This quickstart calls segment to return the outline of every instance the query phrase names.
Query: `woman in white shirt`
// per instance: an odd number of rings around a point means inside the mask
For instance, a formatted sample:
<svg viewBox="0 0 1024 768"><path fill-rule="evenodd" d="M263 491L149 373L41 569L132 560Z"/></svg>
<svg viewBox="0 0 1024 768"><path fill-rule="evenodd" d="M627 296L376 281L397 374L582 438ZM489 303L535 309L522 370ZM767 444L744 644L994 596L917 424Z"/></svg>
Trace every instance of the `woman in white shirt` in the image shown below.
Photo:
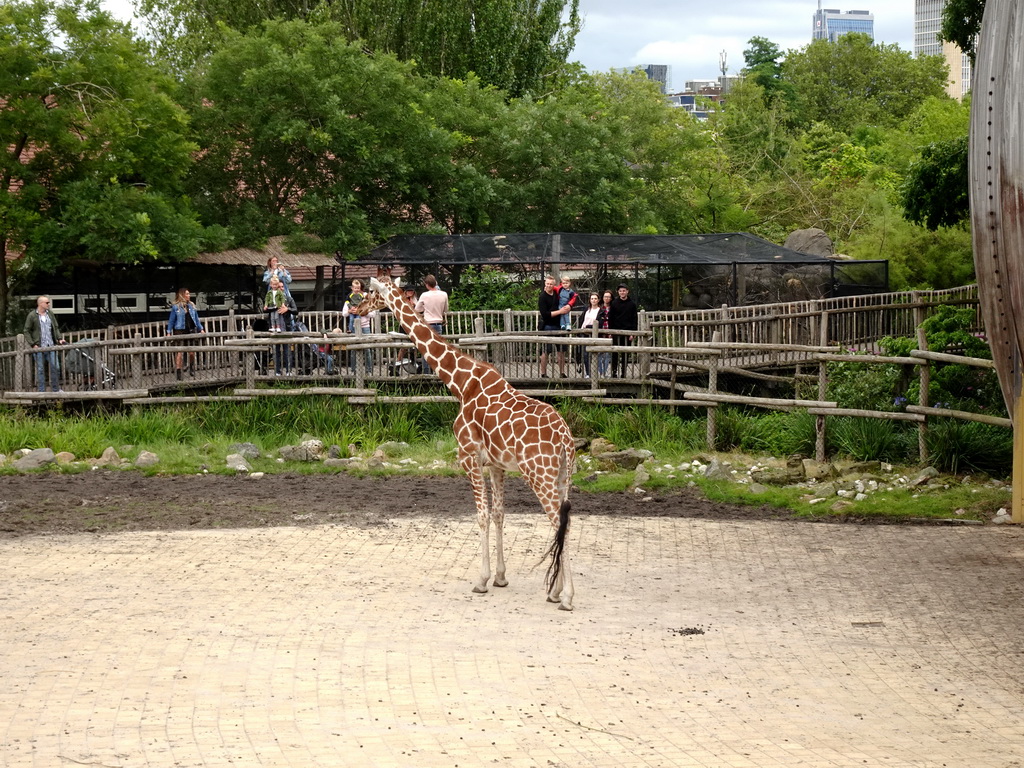
<svg viewBox="0 0 1024 768"><path fill-rule="evenodd" d="M581 324L581 329L590 329L596 327L602 327L600 322L601 316L605 311L601 304L601 298L595 291L589 294L589 305L584 314ZM583 352L583 362L585 374L589 379L590 375L590 355L585 349Z"/></svg>

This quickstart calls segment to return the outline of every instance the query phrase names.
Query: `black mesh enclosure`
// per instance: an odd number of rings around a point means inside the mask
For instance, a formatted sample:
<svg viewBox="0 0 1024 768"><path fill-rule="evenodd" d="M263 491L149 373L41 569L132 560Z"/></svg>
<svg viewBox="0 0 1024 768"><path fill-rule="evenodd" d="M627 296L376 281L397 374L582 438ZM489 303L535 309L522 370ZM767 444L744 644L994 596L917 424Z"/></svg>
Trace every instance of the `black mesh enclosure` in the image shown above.
<svg viewBox="0 0 1024 768"><path fill-rule="evenodd" d="M458 275L465 266L492 266L518 274L520 279L539 279L553 268L573 272L578 288L608 287L624 281L643 298L646 309L685 309L795 301L888 291L887 261L848 261L800 253L743 232L699 235L621 235L542 233L534 234L406 235L396 237L348 265L386 264L401 265L413 273L429 271Z"/></svg>

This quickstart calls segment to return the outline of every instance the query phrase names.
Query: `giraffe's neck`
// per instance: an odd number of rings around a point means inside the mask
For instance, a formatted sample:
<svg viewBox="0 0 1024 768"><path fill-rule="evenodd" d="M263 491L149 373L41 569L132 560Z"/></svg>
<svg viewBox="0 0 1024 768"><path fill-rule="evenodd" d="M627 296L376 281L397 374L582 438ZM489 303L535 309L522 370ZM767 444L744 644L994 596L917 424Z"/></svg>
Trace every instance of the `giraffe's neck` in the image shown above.
<svg viewBox="0 0 1024 768"><path fill-rule="evenodd" d="M456 399L463 403L465 397L467 380L473 377L467 375L467 362L470 367L480 364L446 341L431 328L414 310L413 306L404 299L397 287L391 286L382 294L385 302L399 320L404 329L408 332L410 339L423 357Z"/></svg>

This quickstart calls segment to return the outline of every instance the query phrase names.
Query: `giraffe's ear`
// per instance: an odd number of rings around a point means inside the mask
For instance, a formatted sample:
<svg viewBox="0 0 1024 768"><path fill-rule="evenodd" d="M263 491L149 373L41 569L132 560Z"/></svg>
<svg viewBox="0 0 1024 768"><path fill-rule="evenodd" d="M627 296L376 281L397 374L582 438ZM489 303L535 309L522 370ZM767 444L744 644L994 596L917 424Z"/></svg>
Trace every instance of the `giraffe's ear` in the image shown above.
<svg viewBox="0 0 1024 768"><path fill-rule="evenodd" d="M379 280L375 277L370 277L370 285L373 290L379 293L383 293L385 288L384 284Z"/></svg>
<svg viewBox="0 0 1024 768"><path fill-rule="evenodd" d="M401 289L402 283L401 278L395 278L393 282L395 287Z"/></svg>

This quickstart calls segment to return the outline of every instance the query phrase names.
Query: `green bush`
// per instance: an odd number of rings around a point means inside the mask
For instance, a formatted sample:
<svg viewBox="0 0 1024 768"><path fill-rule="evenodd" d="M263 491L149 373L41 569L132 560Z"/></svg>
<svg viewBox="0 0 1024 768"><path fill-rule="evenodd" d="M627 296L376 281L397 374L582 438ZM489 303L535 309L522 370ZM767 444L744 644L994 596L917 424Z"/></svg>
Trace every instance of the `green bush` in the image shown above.
<svg viewBox="0 0 1024 768"><path fill-rule="evenodd" d="M979 472L993 476L1004 476L1012 470L1013 450L1013 440L1012 431L1004 428L975 422L965 422L952 419L930 421L926 439L930 463L938 469L955 474L966 471Z"/></svg>
<svg viewBox="0 0 1024 768"><path fill-rule="evenodd" d="M831 441L838 451L859 461L873 461L902 462L911 458L916 449L916 434L899 423L881 419L844 417L834 420L830 433Z"/></svg>

